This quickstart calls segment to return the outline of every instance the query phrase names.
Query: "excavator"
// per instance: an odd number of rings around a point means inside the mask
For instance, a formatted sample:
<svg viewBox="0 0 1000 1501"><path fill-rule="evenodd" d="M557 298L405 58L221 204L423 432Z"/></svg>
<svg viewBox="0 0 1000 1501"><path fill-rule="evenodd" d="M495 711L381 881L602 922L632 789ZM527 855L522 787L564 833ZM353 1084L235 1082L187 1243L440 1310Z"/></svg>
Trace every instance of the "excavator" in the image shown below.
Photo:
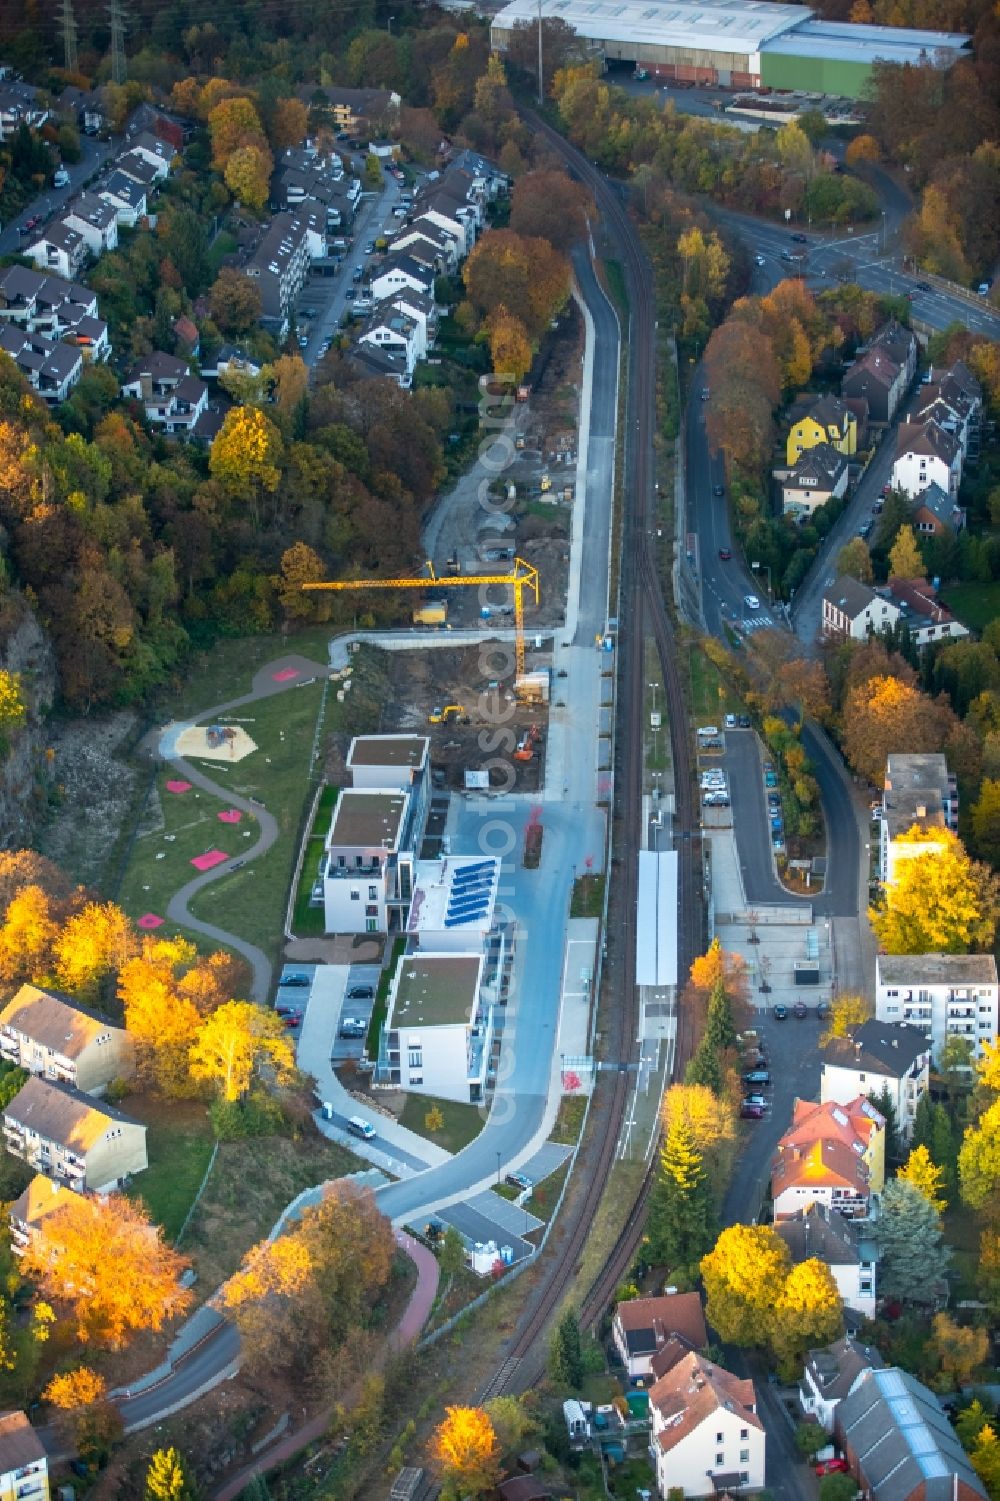
<svg viewBox="0 0 1000 1501"><path fill-rule="evenodd" d="M534 747L540 739L541 735L537 725L532 725L523 735L513 753L513 758L518 761L529 762L534 758Z"/></svg>
<svg viewBox="0 0 1000 1501"><path fill-rule="evenodd" d="M434 708L428 716L428 724L447 724L452 722L463 723L468 723L468 717L463 706L456 704L451 704L441 708Z"/></svg>

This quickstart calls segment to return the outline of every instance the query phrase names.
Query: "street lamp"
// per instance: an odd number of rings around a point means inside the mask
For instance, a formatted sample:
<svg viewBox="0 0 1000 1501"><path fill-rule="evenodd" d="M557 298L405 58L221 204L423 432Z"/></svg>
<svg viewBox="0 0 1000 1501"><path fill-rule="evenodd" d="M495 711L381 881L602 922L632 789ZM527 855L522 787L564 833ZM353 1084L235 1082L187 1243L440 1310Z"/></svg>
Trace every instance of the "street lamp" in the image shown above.
<svg viewBox="0 0 1000 1501"><path fill-rule="evenodd" d="M757 562L751 562L751 569L756 572L760 569L764 569L767 575L767 581L768 599L771 603L773 594L771 580L771 571L770 566Z"/></svg>
<svg viewBox="0 0 1000 1501"><path fill-rule="evenodd" d="M392 24L395 19L395 16L389 16L387 20L387 31L391 36L391 28Z"/></svg>
<svg viewBox="0 0 1000 1501"><path fill-rule="evenodd" d="M884 254L886 249L887 239L887 228L886 211L882 210L881 214L882 222L882 249Z"/></svg>
<svg viewBox="0 0 1000 1501"><path fill-rule="evenodd" d="M499 1187L501 1180L501 1152L497 1151L496 1155L497 1159L497 1184Z"/></svg>

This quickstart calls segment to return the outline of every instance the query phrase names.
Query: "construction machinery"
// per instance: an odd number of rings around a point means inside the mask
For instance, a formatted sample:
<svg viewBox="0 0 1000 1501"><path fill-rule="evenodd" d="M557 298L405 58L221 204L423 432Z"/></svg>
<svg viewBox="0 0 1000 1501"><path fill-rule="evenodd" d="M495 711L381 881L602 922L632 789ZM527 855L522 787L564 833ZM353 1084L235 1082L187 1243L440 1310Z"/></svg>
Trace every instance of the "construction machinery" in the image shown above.
<svg viewBox="0 0 1000 1501"><path fill-rule="evenodd" d="M513 759L524 762L530 762L534 756L534 748L541 736L537 725L532 725L522 736L513 754Z"/></svg>
<svg viewBox="0 0 1000 1501"><path fill-rule="evenodd" d="M426 562L428 577L381 578L307 582L301 586L304 591L393 590L427 588L428 583L440 588L505 586L512 589L514 598L516 672L515 677L515 693L519 692L525 673L525 652L523 616L525 591L531 591L536 607L539 601L539 575L536 567L515 556L512 571L505 573L487 573L453 576L438 576L431 561Z"/></svg>
<svg viewBox="0 0 1000 1501"><path fill-rule="evenodd" d="M441 708L434 708L428 716L428 724L447 724L451 722L467 722L464 706L455 704L451 704Z"/></svg>

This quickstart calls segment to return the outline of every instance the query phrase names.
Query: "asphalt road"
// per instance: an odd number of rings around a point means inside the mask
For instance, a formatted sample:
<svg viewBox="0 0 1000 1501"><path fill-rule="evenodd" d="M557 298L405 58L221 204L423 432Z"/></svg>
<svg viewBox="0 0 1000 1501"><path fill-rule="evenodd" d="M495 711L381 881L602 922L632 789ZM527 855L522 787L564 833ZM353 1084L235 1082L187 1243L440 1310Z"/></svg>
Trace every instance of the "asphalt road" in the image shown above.
<svg viewBox="0 0 1000 1501"><path fill-rule="evenodd" d="M124 144L124 137L109 141L102 141L86 136L81 136L81 159L79 163L66 166L71 182L63 188L54 188L50 183L17 218L9 222L0 233L0 255L16 254L22 250L27 237L19 232L28 219L40 214L46 224L60 207L80 191L97 173L110 156L119 152Z"/></svg>

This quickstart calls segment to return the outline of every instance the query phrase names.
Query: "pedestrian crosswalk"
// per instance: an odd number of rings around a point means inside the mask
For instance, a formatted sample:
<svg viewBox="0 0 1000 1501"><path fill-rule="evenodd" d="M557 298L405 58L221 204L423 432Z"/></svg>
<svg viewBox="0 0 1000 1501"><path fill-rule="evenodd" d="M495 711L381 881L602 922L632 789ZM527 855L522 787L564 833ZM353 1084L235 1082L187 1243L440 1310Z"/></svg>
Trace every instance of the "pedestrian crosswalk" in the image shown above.
<svg viewBox="0 0 1000 1501"><path fill-rule="evenodd" d="M749 616L741 621L741 628L748 633L758 630L773 628L774 622L771 616L767 613L758 615Z"/></svg>

